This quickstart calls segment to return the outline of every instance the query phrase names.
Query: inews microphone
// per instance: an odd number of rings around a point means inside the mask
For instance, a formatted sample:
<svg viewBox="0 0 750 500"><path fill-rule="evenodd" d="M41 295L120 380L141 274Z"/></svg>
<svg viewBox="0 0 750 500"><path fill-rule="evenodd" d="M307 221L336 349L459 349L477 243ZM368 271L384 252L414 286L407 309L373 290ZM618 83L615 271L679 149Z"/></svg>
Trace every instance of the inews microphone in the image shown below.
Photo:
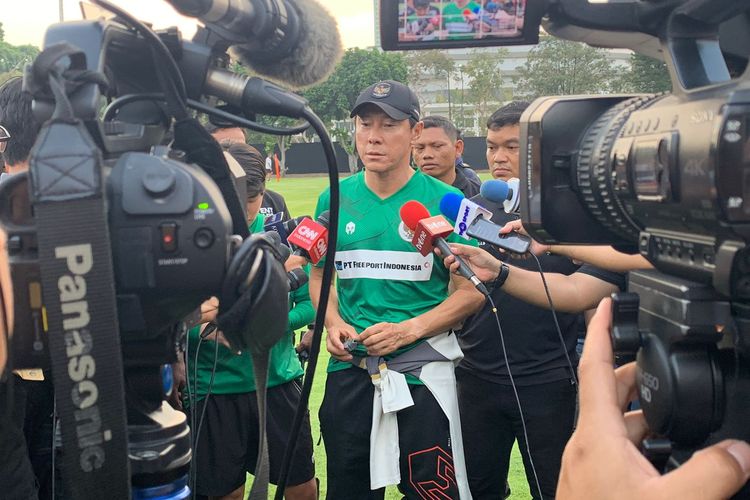
<svg viewBox="0 0 750 500"><path fill-rule="evenodd" d="M328 231L327 227L328 219L328 211L324 211L318 218L316 222L307 217L303 218L294 230L289 234L288 243L297 247L293 254L305 256L312 264L316 264L326 255Z"/></svg>
<svg viewBox="0 0 750 500"><path fill-rule="evenodd" d="M343 52L339 31L335 18L319 2L312 0L168 0L180 13L197 18L231 45L231 50L238 60L248 66L256 73L298 88L309 86L324 80L331 74Z"/></svg>
<svg viewBox="0 0 750 500"><path fill-rule="evenodd" d="M502 204L506 213L514 213L518 211L520 199L519 194L519 190L520 182L518 178L510 178L507 182L499 179L484 181L480 187L480 192L481 196L490 201L495 203Z"/></svg>
<svg viewBox="0 0 750 500"><path fill-rule="evenodd" d="M467 239L474 238L512 252L521 254L526 252L530 244L530 239L523 235L515 234L499 235L500 226L493 223L484 214L490 211L457 193L448 193L440 200L440 211L449 219L457 222L454 229L455 232Z"/></svg>
<svg viewBox="0 0 750 500"><path fill-rule="evenodd" d="M453 254L459 265L458 274L472 282L477 289L486 296L490 295L487 289L460 257L454 255L444 237L453 232L453 227L441 216L431 216L425 206L417 201L412 200L405 203L400 210L400 215L403 222L414 234L412 243L419 251L421 255L425 256L432 252L434 248L438 248L441 252L443 258Z"/></svg>

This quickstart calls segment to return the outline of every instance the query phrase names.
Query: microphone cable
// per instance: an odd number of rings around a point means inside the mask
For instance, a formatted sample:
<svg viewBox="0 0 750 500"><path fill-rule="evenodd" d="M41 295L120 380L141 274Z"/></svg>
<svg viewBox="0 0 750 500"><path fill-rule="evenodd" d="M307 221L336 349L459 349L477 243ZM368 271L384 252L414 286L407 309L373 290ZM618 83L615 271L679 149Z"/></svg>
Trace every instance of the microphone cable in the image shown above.
<svg viewBox="0 0 750 500"><path fill-rule="evenodd" d="M522 407L515 382L511 370L506 347L505 341L498 314L498 310L490 294L486 297L491 306L491 309L497 324L504 361L506 366L518 409L525 443L526 451L534 479L536 488L539 494L540 499L544 498L541 489L530 448L529 440Z"/></svg>
<svg viewBox="0 0 750 500"><path fill-rule="evenodd" d="M283 500L284 492L293 454L304 418L308 410L308 404L318 360L323 328L334 271L334 258L337 240L339 220L339 188L337 164L334 147L321 119L308 107L305 111L303 118L311 125L320 139L328 165L330 197L327 257L323 269L323 274L307 367L304 377L300 399L286 446L277 484L275 500Z"/></svg>
<svg viewBox="0 0 750 500"><path fill-rule="evenodd" d="M539 273L541 277L551 313L554 321L559 340L560 340L563 353L566 359L567 365L571 374L571 378L577 397L578 395L578 381L575 369L573 367L561 329L549 289L540 261L534 253L529 251L528 253L532 256L536 263Z"/></svg>

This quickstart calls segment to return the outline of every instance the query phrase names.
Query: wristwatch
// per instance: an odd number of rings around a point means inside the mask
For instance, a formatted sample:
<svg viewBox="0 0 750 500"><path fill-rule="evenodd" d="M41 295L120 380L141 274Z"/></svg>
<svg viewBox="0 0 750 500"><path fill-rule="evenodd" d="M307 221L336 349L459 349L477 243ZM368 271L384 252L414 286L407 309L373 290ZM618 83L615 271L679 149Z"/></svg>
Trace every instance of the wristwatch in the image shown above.
<svg viewBox="0 0 750 500"><path fill-rule="evenodd" d="M498 275L492 283L492 289L495 290L501 288L504 284L508 277L510 270L509 266L502 262L501 263Z"/></svg>

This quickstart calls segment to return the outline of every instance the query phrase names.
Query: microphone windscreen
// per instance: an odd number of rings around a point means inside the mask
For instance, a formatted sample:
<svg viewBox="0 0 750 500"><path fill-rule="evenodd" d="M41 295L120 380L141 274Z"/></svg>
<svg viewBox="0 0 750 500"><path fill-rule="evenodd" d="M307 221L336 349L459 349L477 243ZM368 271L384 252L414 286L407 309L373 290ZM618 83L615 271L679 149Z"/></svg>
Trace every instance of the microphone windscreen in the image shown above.
<svg viewBox="0 0 750 500"><path fill-rule="evenodd" d="M404 203L400 210L400 216L405 225L411 230L415 230L420 220L430 217L429 212L425 206L419 202L414 200Z"/></svg>
<svg viewBox="0 0 750 500"><path fill-rule="evenodd" d="M442 214L449 219L454 222L457 220L458 215L461 203L465 197L457 193L449 192L444 195L440 202L439 208Z"/></svg>
<svg viewBox="0 0 750 500"><path fill-rule="evenodd" d="M321 4L313 0L285 0L299 13L299 37L296 44L278 57L270 58L255 46L236 45L232 47L233 55L260 75L298 89L310 86L326 79L333 71L343 53L342 44L336 20Z"/></svg>
<svg viewBox="0 0 750 500"><path fill-rule="evenodd" d="M508 194L510 190L508 183L499 179L487 180L481 184L480 191L481 196L490 201L496 203L502 203L508 199Z"/></svg>
<svg viewBox="0 0 750 500"><path fill-rule="evenodd" d="M319 223L327 229L329 229L330 223L330 212L329 210L325 210L319 214L316 220Z"/></svg>

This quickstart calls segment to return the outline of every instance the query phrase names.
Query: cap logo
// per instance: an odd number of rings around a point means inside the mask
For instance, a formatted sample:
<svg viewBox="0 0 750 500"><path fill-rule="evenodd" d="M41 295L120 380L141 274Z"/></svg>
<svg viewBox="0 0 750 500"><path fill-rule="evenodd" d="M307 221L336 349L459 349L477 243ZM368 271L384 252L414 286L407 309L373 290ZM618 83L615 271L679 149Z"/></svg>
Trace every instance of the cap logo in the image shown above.
<svg viewBox="0 0 750 500"><path fill-rule="evenodd" d="M382 82L375 85L372 91L372 96L379 99L387 97L391 93L392 89L392 85L386 82Z"/></svg>

